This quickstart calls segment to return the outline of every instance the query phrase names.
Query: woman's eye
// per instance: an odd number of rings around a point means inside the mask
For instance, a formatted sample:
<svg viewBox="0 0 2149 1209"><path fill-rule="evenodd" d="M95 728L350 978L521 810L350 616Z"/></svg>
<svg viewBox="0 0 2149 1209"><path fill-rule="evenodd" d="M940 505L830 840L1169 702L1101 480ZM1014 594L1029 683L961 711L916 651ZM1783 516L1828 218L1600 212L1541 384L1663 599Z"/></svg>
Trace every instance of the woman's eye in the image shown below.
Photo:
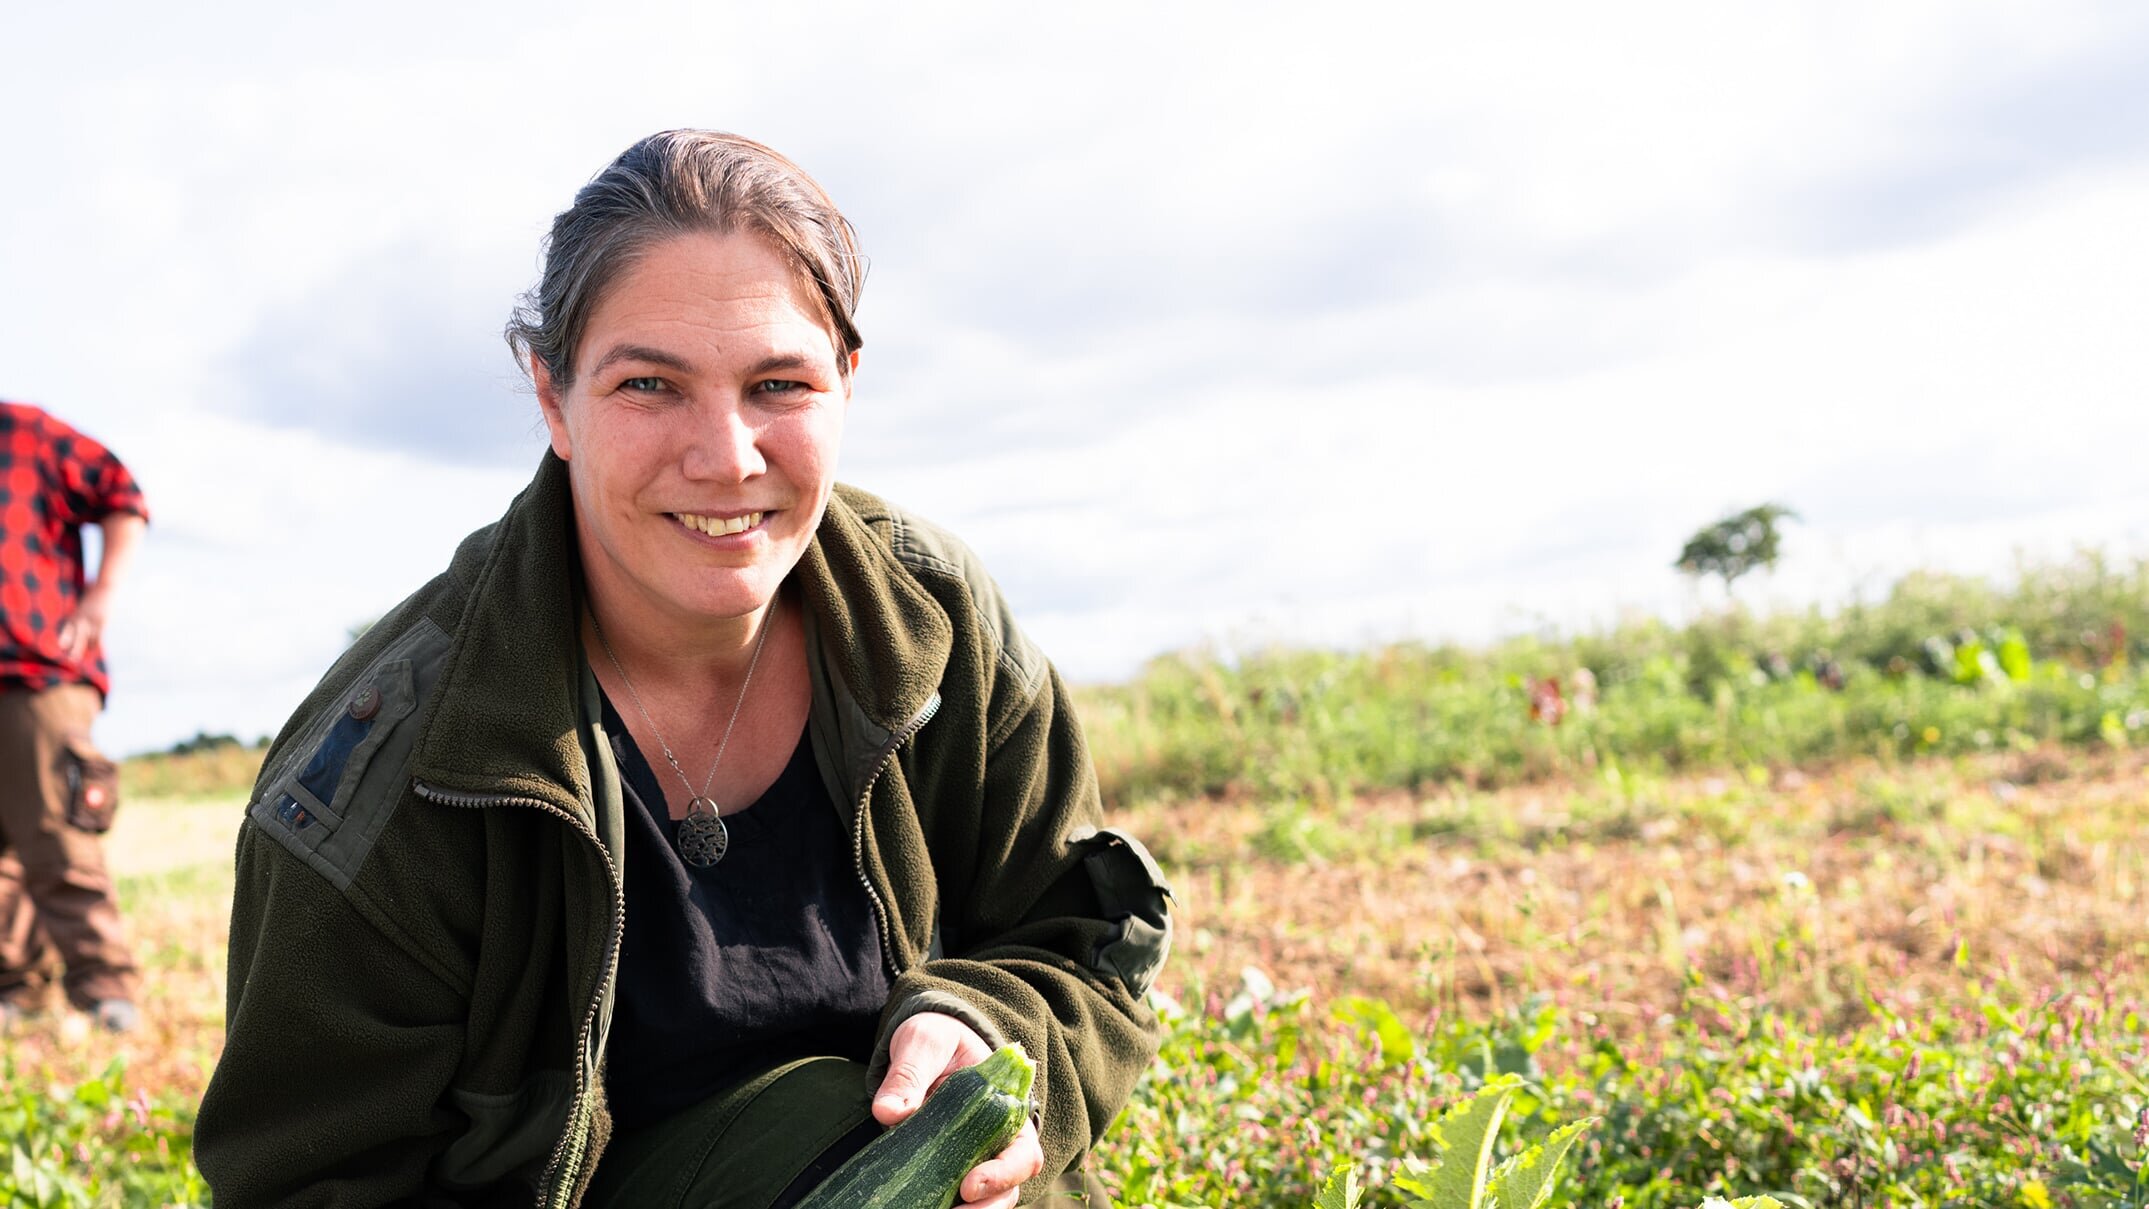
<svg viewBox="0 0 2149 1209"><path fill-rule="evenodd" d="M621 388L626 390L640 392L656 392L665 389L665 383L661 378L651 377L635 377L621 381Z"/></svg>

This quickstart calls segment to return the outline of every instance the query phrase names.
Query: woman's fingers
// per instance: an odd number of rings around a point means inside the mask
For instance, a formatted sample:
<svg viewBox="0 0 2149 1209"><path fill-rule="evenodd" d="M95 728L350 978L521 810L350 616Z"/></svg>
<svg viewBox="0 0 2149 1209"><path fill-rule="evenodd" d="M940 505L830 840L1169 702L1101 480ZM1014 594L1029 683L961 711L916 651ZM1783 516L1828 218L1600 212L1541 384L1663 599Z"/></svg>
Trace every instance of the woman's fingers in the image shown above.
<svg viewBox="0 0 2149 1209"><path fill-rule="evenodd" d="M961 1020L940 1013L924 1012L906 1019L889 1039L889 1068L871 1106L875 1119L890 1126L910 1115L948 1074L983 1060L991 1051L982 1038ZM1002 1152L967 1172L959 1190L962 1202L977 1209L1013 1209L1021 1184L1038 1174L1044 1164L1034 1124L1028 1122Z"/></svg>
<svg viewBox="0 0 2149 1209"><path fill-rule="evenodd" d="M888 1070L872 1102L872 1115L883 1125L892 1125L914 1112L934 1087L952 1071L974 1064L989 1056L990 1050L974 1030L956 1018L935 1012L922 1012L905 1020L890 1037Z"/></svg>
<svg viewBox="0 0 2149 1209"><path fill-rule="evenodd" d="M1022 1129L1000 1154L978 1165L964 1177L959 1193L964 1203L990 1209L1005 1209L1014 1205L1021 1184L1038 1174L1042 1167L1043 1159L1034 1124L1026 1122Z"/></svg>

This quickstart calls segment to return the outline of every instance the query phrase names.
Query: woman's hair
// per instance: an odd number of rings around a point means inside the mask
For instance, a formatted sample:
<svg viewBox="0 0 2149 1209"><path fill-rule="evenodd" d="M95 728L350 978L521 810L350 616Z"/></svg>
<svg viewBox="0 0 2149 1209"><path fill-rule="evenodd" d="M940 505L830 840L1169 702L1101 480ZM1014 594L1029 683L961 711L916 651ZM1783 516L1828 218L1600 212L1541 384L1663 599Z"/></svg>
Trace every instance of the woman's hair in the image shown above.
<svg viewBox="0 0 2149 1209"><path fill-rule="evenodd" d="M764 238L789 259L801 284L821 301L843 374L863 342L853 320L865 269L853 229L817 182L790 160L762 144L724 132L673 129L641 139L578 191L572 205L556 217L544 245L544 264L539 283L521 298L503 333L519 359L536 357L561 389L573 382L575 353L591 313L615 280L653 245L683 234L748 232Z"/></svg>

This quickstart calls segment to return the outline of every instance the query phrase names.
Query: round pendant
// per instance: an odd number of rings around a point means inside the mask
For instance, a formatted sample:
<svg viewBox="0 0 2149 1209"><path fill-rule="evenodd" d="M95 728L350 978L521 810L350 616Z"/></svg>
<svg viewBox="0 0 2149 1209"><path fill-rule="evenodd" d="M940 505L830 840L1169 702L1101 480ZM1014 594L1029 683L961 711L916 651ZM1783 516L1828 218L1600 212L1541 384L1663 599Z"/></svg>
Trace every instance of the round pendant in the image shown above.
<svg viewBox="0 0 2149 1209"><path fill-rule="evenodd" d="M697 868L708 868L720 862L728 848L728 831L712 801L697 796L690 805L688 815L679 822L677 842L681 858L688 864Z"/></svg>

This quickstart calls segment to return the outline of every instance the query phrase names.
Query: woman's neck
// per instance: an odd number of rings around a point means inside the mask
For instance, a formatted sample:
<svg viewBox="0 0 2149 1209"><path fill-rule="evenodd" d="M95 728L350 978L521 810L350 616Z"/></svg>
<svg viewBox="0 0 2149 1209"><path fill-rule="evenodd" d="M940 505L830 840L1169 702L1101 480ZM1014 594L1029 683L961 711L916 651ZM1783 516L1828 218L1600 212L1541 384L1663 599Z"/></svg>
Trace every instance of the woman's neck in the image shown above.
<svg viewBox="0 0 2149 1209"><path fill-rule="evenodd" d="M592 591L585 607L585 642L607 645L612 656L638 686L676 685L681 687L736 684L745 677L762 638L762 627L780 625L781 593L751 614L728 618L672 617L653 609L636 608L631 600L608 599Z"/></svg>

